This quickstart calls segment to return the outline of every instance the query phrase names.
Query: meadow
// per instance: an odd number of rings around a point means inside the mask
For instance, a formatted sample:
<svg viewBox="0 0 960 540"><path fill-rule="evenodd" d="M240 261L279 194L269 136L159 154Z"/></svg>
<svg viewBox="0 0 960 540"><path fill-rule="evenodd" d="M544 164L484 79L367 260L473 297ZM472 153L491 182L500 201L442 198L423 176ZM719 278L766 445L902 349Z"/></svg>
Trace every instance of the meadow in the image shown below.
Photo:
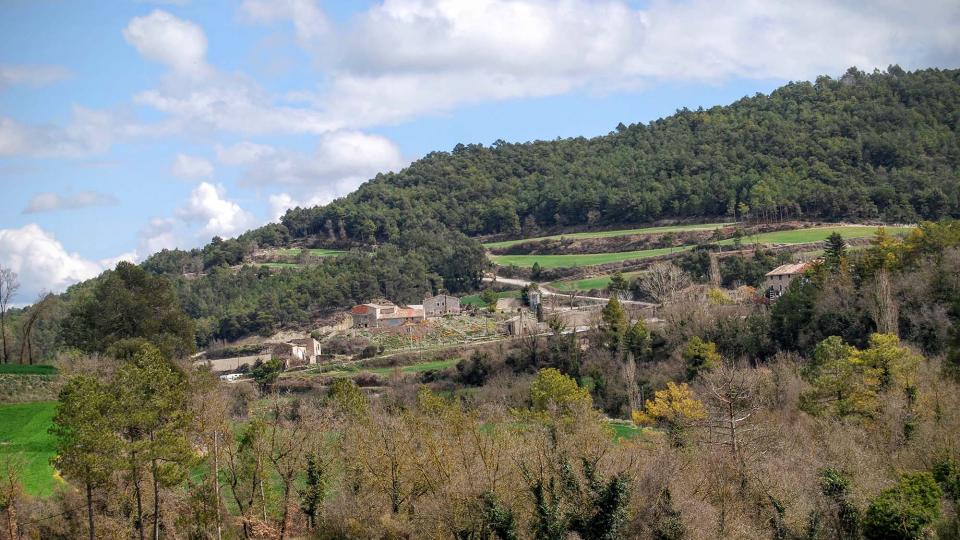
<svg viewBox="0 0 960 540"><path fill-rule="evenodd" d="M691 249L692 245L678 247L622 252L590 254L546 255L492 255L488 257L495 263L502 266L516 265L522 267L530 267L536 261L544 268L556 268L589 266L634 260L638 260ZM743 245L758 244L802 244L820 242L836 231L845 239L867 238L873 236L879 228L872 226L842 226L820 227L763 233L744 237L740 240ZM910 227L887 227L887 231L893 235L902 234L910 230ZM735 244L735 239L727 239L717 243L726 246Z"/></svg>
<svg viewBox="0 0 960 540"><path fill-rule="evenodd" d="M343 250L320 248L310 248L306 249L300 248L285 248L277 250L277 254L287 257L296 257L305 251L308 255L316 257L322 257L337 256L343 254Z"/></svg>
<svg viewBox="0 0 960 540"><path fill-rule="evenodd" d="M684 251L692 248L693 246L672 247L623 252L587 254L541 255L490 255L489 258L496 264L502 266L515 265L521 267L531 267L535 261L543 268L558 268L590 266L633 260L637 260Z"/></svg>
<svg viewBox="0 0 960 540"><path fill-rule="evenodd" d="M603 275L576 280L562 281L553 282L548 285L553 289L563 292L580 291L601 290L606 288L612 279L612 275ZM642 272L624 272L623 277L628 280L632 279Z"/></svg>
<svg viewBox="0 0 960 540"><path fill-rule="evenodd" d="M602 238L674 232L704 230L711 230L731 225L734 223L710 223L708 224L699 224L653 227L619 230L570 233L540 237L485 243L484 247L490 249L505 248L522 243L558 239L579 239Z"/></svg>
<svg viewBox="0 0 960 540"><path fill-rule="evenodd" d="M460 299L461 306L467 306L484 307L487 305L479 294L466 296ZM522 292L518 290L509 290L507 291L503 291L497 292L497 298L520 298Z"/></svg>
<svg viewBox="0 0 960 540"><path fill-rule="evenodd" d="M50 464L50 459L55 456L56 440L49 432L56 409L56 402L39 402L8 404L0 404L0 463L12 464L16 469L25 491L33 496L50 496L58 482L54 469Z"/></svg>

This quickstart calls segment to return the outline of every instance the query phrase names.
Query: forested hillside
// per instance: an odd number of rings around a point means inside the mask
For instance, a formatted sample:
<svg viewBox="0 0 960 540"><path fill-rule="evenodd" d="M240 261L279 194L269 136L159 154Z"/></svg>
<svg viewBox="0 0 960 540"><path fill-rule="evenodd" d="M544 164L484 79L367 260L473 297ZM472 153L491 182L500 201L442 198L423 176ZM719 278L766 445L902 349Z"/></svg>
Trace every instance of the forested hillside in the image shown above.
<svg viewBox="0 0 960 540"><path fill-rule="evenodd" d="M470 235L534 233L538 230L587 225L606 226L678 218L718 216L765 219L803 216L824 219L876 219L892 222L910 222L959 214L958 187L960 100L960 71L931 69L908 73L895 66L882 73L865 74L853 68L840 78L820 77L814 82L793 82L767 95L750 96L730 105L703 110L679 110L675 115L646 124L621 125L607 136L512 144L498 141L491 146L459 144L452 152L433 152L401 172L379 175L352 194L327 206L289 211L281 221L293 236L321 235L331 240L388 241L427 218Z"/></svg>
<svg viewBox="0 0 960 540"><path fill-rule="evenodd" d="M417 302L426 292L476 290L486 260L476 235L531 236L541 232L653 222L666 219L695 220L709 218L762 221L802 218L904 222L960 216L960 70L924 70L908 73L895 66L882 73L865 74L852 68L840 78L788 84L769 95L750 96L728 106L679 113L647 124L621 125L607 136L512 144L498 141L492 147L459 144L452 152L433 152L400 172L379 175L351 194L326 206L291 209L281 220L227 240L217 238L199 250L162 250L141 264L149 272L168 276L187 313L198 322L197 345L308 322L319 315L382 295L400 302ZM256 250L288 247L292 245L333 247L360 250L313 265L276 272L260 267L240 268ZM41 357L55 349L58 321L71 302L70 294L41 304L47 315L38 318L34 328Z"/></svg>

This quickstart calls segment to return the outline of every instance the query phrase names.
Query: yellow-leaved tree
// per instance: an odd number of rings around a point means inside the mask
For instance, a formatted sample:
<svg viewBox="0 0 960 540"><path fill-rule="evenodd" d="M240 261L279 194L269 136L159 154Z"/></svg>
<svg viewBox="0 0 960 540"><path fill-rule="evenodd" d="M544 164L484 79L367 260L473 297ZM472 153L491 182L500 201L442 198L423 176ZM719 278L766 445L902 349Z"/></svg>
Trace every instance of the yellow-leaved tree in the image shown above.
<svg viewBox="0 0 960 540"><path fill-rule="evenodd" d="M652 425L661 427L666 429L672 445L679 447L684 445L686 433L690 426L706 417L706 410L702 402L696 399L695 394L685 382L679 385L669 381L666 388L655 392L654 399L645 401L644 411L633 411L632 416L634 422L638 425Z"/></svg>

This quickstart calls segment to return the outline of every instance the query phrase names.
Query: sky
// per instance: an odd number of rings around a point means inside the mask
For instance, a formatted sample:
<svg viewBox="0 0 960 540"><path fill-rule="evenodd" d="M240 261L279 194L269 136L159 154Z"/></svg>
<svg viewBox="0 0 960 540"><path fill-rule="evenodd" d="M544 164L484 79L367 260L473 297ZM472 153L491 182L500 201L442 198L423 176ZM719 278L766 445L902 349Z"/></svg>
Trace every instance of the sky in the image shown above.
<svg viewBox="0 0 960 540"><path fill-rule="evenodd" d="M160 249L201 247L215 235L230 237L279 218L290 206L323 204L348 193L379 172L396 171L431 151L452 149L456 144L605 135L619 123L649 122L681 109L720 105L797 80L812 80L819 75L841 76L851 65L867 71L897 63L905 69L960 66L960 1L936 1L618 0L198 0L65 2L61 0L1 0L0 17L0 265L17 271L21 284L16 303L30 303L43 291L58 292L123 260L140 261Z"/></svg>

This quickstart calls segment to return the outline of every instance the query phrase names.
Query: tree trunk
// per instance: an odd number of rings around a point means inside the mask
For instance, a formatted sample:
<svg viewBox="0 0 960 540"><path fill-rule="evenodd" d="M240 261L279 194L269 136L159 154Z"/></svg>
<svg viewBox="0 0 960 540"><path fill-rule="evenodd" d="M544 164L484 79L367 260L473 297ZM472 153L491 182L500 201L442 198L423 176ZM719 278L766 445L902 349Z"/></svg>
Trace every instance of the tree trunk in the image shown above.
<svg viewBox="0 0 960 540"><path fill-rule="evenodd" d="M139 467L135 466L133 468L135 494L137 514L135 525L139 533L139 539L144 540L145 536L143 525L143 511L142 496L141 481L139 473ZM134 453L132 457L136 461L136 454Z"/></svg>
<svg viewBox="0 0 960 540"><path fill-rule="evenodd" d="M214 451L213 462L214 468L213 475L215 496L217 528L217 540L221 540L222 531L221 500L219 478L219 454L218 437L219 433L216 429L214 432Z"/></svg>
<svg viewBox="0 0 960 540"><path fill-rule="evenodd" d="M152 459L153 488L154 492L154 508L153 531L153 540L159 540L160 518L160 489L158 476L157 463L156 459Z"/></svg>
<svg viewBox="0 0 960 540"><path fill-rule="evenodd" d="M284 479L283 507L282 514L282 519L279 538L280 540L284 540L288 526L289 515L290 495L292 488L293 478L287 475Z"/></svg>
<svg viewBox="0 0 960 540"><path fill-rule="evenodd" d="M95 540L94 516L93 503L92 486L89 481L86 484L86 488L87 508L88 516L89 540Z"/></svg>
<svg viewBox="0 0 960 540"><path fill-rule="evenodd" d="M267 514L265 492L264 481L265 473L262 469L262 461L260 455L258 451L257 462L257 468L259 472L259 490L261 498L262 514L263 523L267 523Z"/></svg>
<svg viewBox="0 0 960 540"><path fill-rule="evenodd" d="M6 334L5 327L5 310L0 310L0 339L2 339L2 359L3 363L8 363L8 347Z"/></svg>

